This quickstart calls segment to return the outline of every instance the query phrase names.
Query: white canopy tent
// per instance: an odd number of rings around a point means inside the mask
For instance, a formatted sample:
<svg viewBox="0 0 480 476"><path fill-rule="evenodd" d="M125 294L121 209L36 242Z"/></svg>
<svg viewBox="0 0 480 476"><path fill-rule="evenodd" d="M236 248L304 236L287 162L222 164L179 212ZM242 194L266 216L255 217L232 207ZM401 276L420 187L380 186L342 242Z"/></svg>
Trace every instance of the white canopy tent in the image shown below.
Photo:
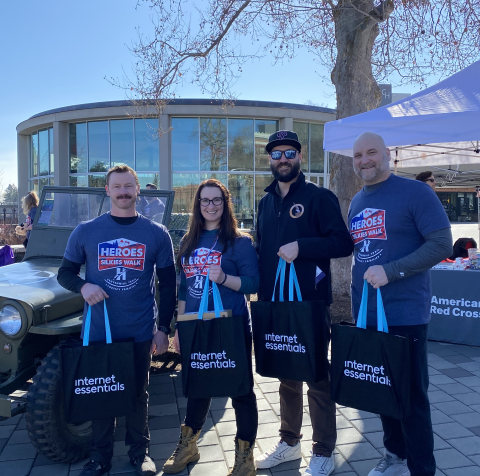
<svg viewBox="0 0 480 476"><path fill-rule="evenodd" d="M471 169L480 169L480 60L451 77L429 88L396 102L365 113L331 122L325 124L324 150L352 157L352 148L355 140L361 133L369 131L381 135L392 152L392 158L395 162L395 167L413 167L465 165L478 164L478 167L467 167Z"/></svg>

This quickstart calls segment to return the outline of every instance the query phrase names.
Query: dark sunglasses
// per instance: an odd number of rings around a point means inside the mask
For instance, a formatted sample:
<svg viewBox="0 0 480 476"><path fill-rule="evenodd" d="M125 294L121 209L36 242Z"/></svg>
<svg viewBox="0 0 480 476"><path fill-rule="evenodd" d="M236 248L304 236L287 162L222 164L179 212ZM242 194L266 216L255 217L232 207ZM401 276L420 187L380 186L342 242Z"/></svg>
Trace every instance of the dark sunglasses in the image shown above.
<svg viewBox="0 0 480 476"><path fill-rule="evenodd" d="M296 158L297 152L296 150L290 149L285 151L281 151L279 150L270 152L270 156L272 160L280 160L282 156L282 154L284 155L286 159L291 159L289 160Z"/></svg>
<svg viewBox="0 0 480 476"><path fill-rule="evenodd" d="M209 203L213 203L213 205L218 206L222 205L223 201L223 198L221 197L215 197L215 198L211 200L206 198L200 199L199 200L202 207L207 207L211 204Z"/></svg>
<svg viewBox="0 0 480 476"><path fill-rule="evenodd" d="M426 182L432 182L432 183L436 182L436 179L434 178L433 178L426 179Z"/></svg>

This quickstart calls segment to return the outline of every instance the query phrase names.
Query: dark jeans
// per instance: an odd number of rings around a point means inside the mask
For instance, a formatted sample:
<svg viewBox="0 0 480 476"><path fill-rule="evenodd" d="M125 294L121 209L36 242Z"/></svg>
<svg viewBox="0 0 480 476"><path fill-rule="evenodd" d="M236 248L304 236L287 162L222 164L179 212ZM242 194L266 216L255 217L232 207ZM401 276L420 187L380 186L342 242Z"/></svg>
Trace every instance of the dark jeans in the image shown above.
<svg viewBox="0 0 480 476"><path fill-rule="evenodd" d="M427 352L427 324L422 325L404 326L395 326L389 327L389 333L402 336L412 335L414 340L411 360L412 364L411 387L411 398L412 412L410 416L401 420L388 417L381 416L384 433L384 445L387 450L401 458L407 458L407 464L412 476L434 476L436 471L436 465L433 453L434 443L429 402L427 393L429 382Z"/></svg>
<svg viewBox="0 0 480 476"><path fill-rule="evenodd" d="M335 447L337 435L336 430L336 410L335 405L330 395L330 371L328 376L317 383L307 382L308 388L307 394L313 430L313 454L319 454L330 457ZM281 424L279 433L282 440L293 447L302 437L301 431L303 412L303 382L288 380L280 380L280 386L279 390L280 400ZM330 326L330 309L326 307L326 317L328 326Z"/></svg>
<svg viewBox="0 0 480 476"><path fill-rule="evenodd" d="M235 411L236 424L237 426L236 438L247 441L252 445L255 441L258 427L258 413L256 400L256 396L252 387L251 391L246 395L232 398L232 405ZM194 432L200 430L204 424L210 407L211 399L207 398L203 399L195 398L189 398L187 401L187 409L184 424L192 428Z"/></svg>
<svg viewBox="0 0 480 476"><path fill-rule="evenodd" d="M151 362L151 356L150 352L151 344L151 339L147 341L134 344L135 363L137 390L137 412L126 416L126 433L125 444L131 447L127 454L132 458L148 453L148 446L150 439L148 424L148 394L147 389L149 381L149 373ZM116 423L115 417L107 419L97 420L92 421L92 439L91 460L108 463L112 458L113 454L114 435Z"/></svg>
<svg viewBox="0 0 480 476"><path fill-rule="evenodd" d="M236 438L246 441L248 441L252 446L256 438L258 426L258 412L256 398L253 387L252 359L248 358L249 366L248 370L251 387L250 391L245 395L238 397L232 397L232 403L235 413L237 429ZM195 432L202 429L207 417L211 402L211 398L188 398L185 418L184 423L191 428ZM252 340L250 327L246 319L245 324L247 329L245 346L247 347L248 356L251 356L252 350Z"/></svg>

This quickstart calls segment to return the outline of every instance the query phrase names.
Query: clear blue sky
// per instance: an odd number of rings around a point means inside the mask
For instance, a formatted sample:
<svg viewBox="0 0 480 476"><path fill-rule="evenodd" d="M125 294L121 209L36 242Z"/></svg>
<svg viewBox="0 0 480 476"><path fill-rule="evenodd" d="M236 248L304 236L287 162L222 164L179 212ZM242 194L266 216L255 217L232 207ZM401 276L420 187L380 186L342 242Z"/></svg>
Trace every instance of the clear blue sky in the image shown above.
<svg viewBox="0 0 480 476"><path fill-rule="evenodd" d="M0 17L0 84L1 98L0 119L0 168L3 172L3 186L17 182L16 151L16 126L36 113L62 106L110 100L126 99L123 91L110 85L103 77L122 77L122 68L129 73L133 59L127 47L137 38L136 26L146 33L151 32L150 11L145 5L135 11L136 0L34 0L12 1L3 0L1 4ZM330 107L335 108L334 88L329 84L321 81L318 67L307 53L302 53L286 68L281 65L273 66L268 59L253 62L243 68L244 74L234 89L240 99L283 101L302 104L309 100ZM192 86L187 86L180 92L182 97L202 97L201 92ZM396 92L415 92L416 88L403 87Z"/></svg>

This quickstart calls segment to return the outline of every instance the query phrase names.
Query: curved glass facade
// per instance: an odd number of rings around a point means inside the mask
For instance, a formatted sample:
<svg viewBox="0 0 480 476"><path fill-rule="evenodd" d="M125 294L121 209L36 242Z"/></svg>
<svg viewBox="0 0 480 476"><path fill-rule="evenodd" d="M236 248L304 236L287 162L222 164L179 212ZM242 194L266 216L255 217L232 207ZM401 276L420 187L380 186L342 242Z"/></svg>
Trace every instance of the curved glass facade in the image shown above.
<svg viewBox="0 0 480 476"><path fill-rule="evenodd" d="M77 186L104 187L105 183L105 176L108 169L113 166L125 164L137 171L141 187L144 188L147 183L159 183L159 150L157 134L158 128L158 119L115 119L117 120L93 121L69 124L69 151L70 173L70 185Z"/></svg>
<svg viewBox="0 0 480 476"><path fill-rule="evenodd" d="M232 196L235 214L245 228L255 227L256 213L258 203L265 193L264 190L273 180L270 170L269 159L265 149L269 136L280 128L278 120L213 117L173 117L171 137L172 169L172 186L175 191L173 212L180 213L189 212L196 189L200 182L209 178L214 178L226 185ZM309 179L319 185L324 185L323 124L300 122L293 122L294 130L299 135L303 154L302 169Z"/></svg>
<svg viewBox="0 0 480 476"><path fill-rule="evenodd" d="M30 137L29 158L29 190L35 190L39 195L45 185L54 185L54 181L53 177L54 171L53 128L49 128L34 132Z"/></svg>
<svg viewBox="0 0 480 476"><path fill-rule="evenodd" d="M126 164L136 170L142 189L150 182L160 186L160 170L171 170L171 176L162 178L162 184L174 189L176 193L173 208L173 213L188 213L196 190L200 182L209 178L219 179L230 190L237 219L244 228L251 228L255 226L257 207L266 187L272 182L268 155L265 150L269 136L280 129L280 120L253 117L203 116L194 117L169 115L171 129L167 137L168 142L162 142L162 153L170 157L160 157L160 147L158 137L159 122L157 118L142 119L122 118L73 122L68 123L68 183L73 186L86 187L104 187L107 170L112 166ZM302 169L308 179L323 187L326 175L323 145L323 133L324 127L322 123L293 121L293 129L299 136L302 146ZM30 136L30 187L40 192L44 185L53 183L54 164L53 157L53 128L38 130Z"/></svg>

